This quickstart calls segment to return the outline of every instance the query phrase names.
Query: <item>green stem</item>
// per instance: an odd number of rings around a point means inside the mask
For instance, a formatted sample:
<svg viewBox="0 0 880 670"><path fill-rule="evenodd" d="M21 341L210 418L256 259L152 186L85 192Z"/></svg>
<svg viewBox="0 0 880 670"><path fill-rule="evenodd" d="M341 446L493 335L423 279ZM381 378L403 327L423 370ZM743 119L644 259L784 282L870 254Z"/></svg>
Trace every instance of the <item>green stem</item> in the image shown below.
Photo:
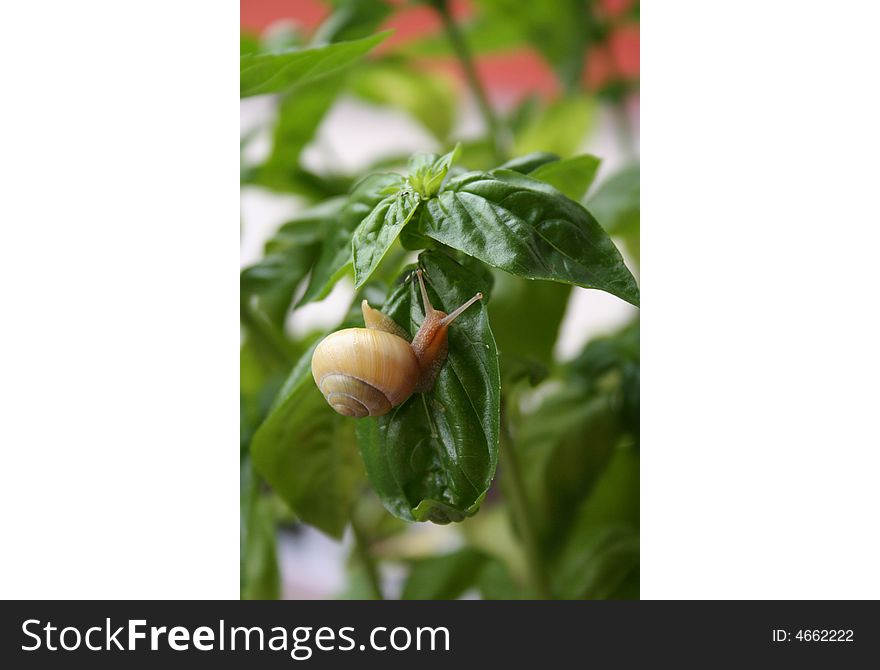
<svg viewBox="0 0 880 670"><path fill-rule="evenodd" d="M502 409L500 425L501 457L504 469L506 489L509 498L511 514L523 540L530 577L534 589L540 599L552 599L552 594L542 554L539 545L535 526L525 489L520 463L513 444L505 412Z"/></svg>
<svg viewBox="0 0 880 670"><path fill-rule="evenodd" d="M501 127L478 75L470 50L458 26L455 22L450 11L447 0L433 0L433 4L441 18L445 32L464 70L468 84L477 102L486 125L491 139L496 159L501 162L505 159L506 153L504 144L501 134Z"/></svg>
<svg viewBox="0 0 880 670"><path fill-rule="evenodd" d="M369 583L375 599L380 600L384 600L379 573L378 566L370 550L369 543L363 530L357 521L354 514L352 514L350 520L355 542L355 549L362 563L368 578Z"/></svg>

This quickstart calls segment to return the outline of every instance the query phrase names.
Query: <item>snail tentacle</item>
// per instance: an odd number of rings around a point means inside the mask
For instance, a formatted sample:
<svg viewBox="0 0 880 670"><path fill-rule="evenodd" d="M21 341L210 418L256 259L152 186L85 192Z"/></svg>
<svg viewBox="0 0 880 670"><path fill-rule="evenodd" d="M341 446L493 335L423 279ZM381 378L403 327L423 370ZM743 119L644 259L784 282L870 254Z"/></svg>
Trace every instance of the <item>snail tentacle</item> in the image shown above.
<svg viewBox="0 0 880 670"><path fill-rule="evenodd" d="M448 354L447 331L450 324L474 303L484 298L480 292L448 314L435 308L430 301L422 272L420 268L416 273L426 317L411 342L407 332L386 315L370 307L365 299L361 305L366 328L349 328L329 334L316 347L312 357L312 373L318 387L331 407L341 415L359 417L384 415L407 400L413 393L430 391Z"/></svg>

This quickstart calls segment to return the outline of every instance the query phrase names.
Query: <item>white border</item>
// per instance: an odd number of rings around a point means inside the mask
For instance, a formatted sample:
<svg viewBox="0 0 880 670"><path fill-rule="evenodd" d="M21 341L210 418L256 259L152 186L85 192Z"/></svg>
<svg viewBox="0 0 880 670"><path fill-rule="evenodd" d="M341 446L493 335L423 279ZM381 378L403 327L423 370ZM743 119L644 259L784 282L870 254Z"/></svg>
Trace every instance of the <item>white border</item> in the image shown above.
<svg viewBox="0 0 880 670"><path fill-rule="evenodd" d="M156 2L135 5L109 2L4 3L0 9L4 101L0 115L4 133L0 204L3 304L0 374L3 462L0 598L238 598L238 322L238 143L237 62L238 4L230 2Z"/></svg>
<svg viewBox="0 0 880 670"><path fill-rule="evenodd" d="M642 4L642 432L642 598L880 598L880 485L880 434L876 410L880 354L877 312L878 296L880 108L876 71L880 50L876 34L880 10L875 2L709 2L690 1Z"/></svg>

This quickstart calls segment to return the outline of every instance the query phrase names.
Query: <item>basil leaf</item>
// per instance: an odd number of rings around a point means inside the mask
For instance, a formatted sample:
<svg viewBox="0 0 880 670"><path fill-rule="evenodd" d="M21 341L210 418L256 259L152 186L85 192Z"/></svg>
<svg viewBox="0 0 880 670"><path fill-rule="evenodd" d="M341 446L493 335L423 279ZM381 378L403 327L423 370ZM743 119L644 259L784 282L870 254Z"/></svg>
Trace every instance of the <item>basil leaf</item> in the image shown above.
<svg viewBox="0 0 880 670"><path fill-rule="evenodd" d="M383 0L336 0L333 4L334 10L316 29L312 41L317 44L362 38L377 29L393 8Z"/></svg>
<svg viewBox="0 0 880 670"><path fill-rule="evenodd" d="M535 412L523 418L516 436L516 448L519 453L526 486L538 527L542 529L542 544L551 547L557 546L562 536L569 530L576 511L600 478L608 464L621 435L618 404L605 395L591 397L576 387L567 387L546 397Z"/></svg>
<svg viewBox="0 0 880 670"><path fill-rule="evenodd" d="M569 558L561 571L554 574L557 592L568 598L594 600L603 599L638 599L639 555L639 532L613 525L595 527L581 537L582 544L578 548L578 554ZM634 588L629 585L635 582Z"/></svg>
<svg viewBox="0 0 880 670"><path fill-rule="evenodd" d="M282 326L291 303L295 289L306 276L320 253L322 230L328 221L333 220L341 207L342 199L331 199L303 212L295 219L283 224L264 247L264 259L242 270L240 283L242 296L253 295L257 297L259 307L277 327Z"/></svg>
<svg viewBox="0 0 880 670"><path fill-rule="evenodd" d="M240 35L240 55L253 54L259 52L261 48L259 37L249 33L242 32Z"/></svg>
<svg viewBox="0 0 880 670"><path fill-rule="evenodd" d="M363 475L355 440L355 422L334 412L329 406L312 378L310 363L314 345L302 356L285 383L269 415L254 435L251 450L254 467L301 520L315 526L333 537L340 538L346 526Z"/></svg>
<svg viewBox="0 0 880 670"><path fill-rule="evenodd" d="M576 358L569 362L566 367L581 384L585 384L589 392L613 389L620 401L621 418L623 426L638 448L640 425L640 363L639 356L640 330L639 321L637 320L615 334L590 341Z"/></svg>
<svg viewBox="0 0 880 670"><path fill-rule="evenodd" d="M335 100L345 80L341 73L299 86L296 91L283 97L278 106L278 112L273 131L272 150L266 161L253 169L248 182L276 191L301 193L308 196L318 194L300 165L300 156L306 145L313 140L318 127Z"/></svg>
<svg viewBox="0 0 880 670"><path fill-rule="evenodd" d="M510 170L531 176L555 187L572 200L579 201L583 198L593 181L601 161L596 157L588 154L560 160L558 155L545 152L534 152L505 162L498 169Z"/></svg>
<svg viewBox="0 0 880 670"><path fill-rule="evenodd" d="M556 188L574 201L581 201L594 179L600 163L600 158L587 154L544 164L529 173L531 177L545 182Z"/></svg>
<svg viewBox="0 0 880 670"><path fill-rule="evenodd" d="M588 201L590 210L610 233L623 224L621 220L633 215L638 218L640 198L640 169L638 164L621 170L602 182L600 186Z"/></svg>
<svg viewBox="0 0 880 670"><path fill-rule="evenodd" d="M466 166L471 170L491 169L497 165L494 143L491 141L483 138L464 142L461 145L461 154L460 161L462 165Z"/></svg>
<svg viewBox="0 0 880 670"><path fill-rule="evenodd" d="M534 596L515 580L506 565L496 558L492 558L483 569L479 577L479 590L484 600L519 600L532 599Z"/></svg>
<svg viewBox="0 0 880 670"><path fill-rule="evenodd" d="M246 53L240 57L240 98L261 94L283 92L294 87L327 75L351 64L363 56L387 37L390 33L387 32L361 39L281 53Z"/></svg>
<svg viewBox="0 0 880 670"><path fill-rule="evenodd" d="M553 362L553 351L571 291L571 286L553 282L525 280L505 272L495 270L490 318L499 351L505 358L504 363L520 360L535 361L549 368ZM528 305L528 323L542 324L540 328L525 327L523 308Z"/></svg>
<svg viewBox="0 0 880 670"><path fill-rule="evenodd" d="M609 234L622 239L628 252L638 263L640 248L640 169L638 163L620 171L603 182L586 203L590 211Z"/></svg>
<svg viewBox="0 0 880 670"><path fill-rule="evenodd" d="M385 416L358 421L358 438L368 477L386 508L394 515L405 520L444 523L459 521L477 512L493 478L497 464L500 397L500 381L496 347L485 307L479 303L466 310L450 327L448 333L449 353L433 389L427 394L416 394ZM421 254L420 262L425 271L429 295L435 307L449 312L486 287L478 277L441 252L428 251ZM385 303L383 311L413 335L425 317L416 281L399 284Z"/></svg>
<svg viewBox="0 0 880 670"><path fill-rule="evenodd" d="M569 598L638 598L639 556L639 453L631 447L619 447L614 450L609 464L589 497L578 510L568 539L552 565L554 592Z"/></svg>
<svg viewBox="0 0 880 670"><path fill-rule="evenodd" d="M415 192L403 189L383 199L361 223L354 232L352 238L352 255L355 274L355 288L360 288L370 277L396 239L402 229L414 215L420 203L420 197Z"/></svg>
<svg viewBox="0 0 880 670"><path fill-rule="evenodd" d="M416 154L408 161L409 174L408 181L418 194L425 199L432 197L440 190L441 185L453 163L459 158L462 150L459 142L450 152L442 156L438 156L434 154Z"/></svg>
<svg viewBox="0 0 880 670"><path fill-rule="evenodd" d="M471 172L451 180L440 194L427 202L421 221L427 236L508 272L525 278L550 280L603 290L637 306L639 302L639 287L607 234L586 209L543 182L508 170L497 170L489 173Z"/></svg>
<svg viewBox="0 0 880 670"><path fill-rule="evenodd" d="M276 599L280 597L280 576L276 548L276 522L272 497L260 495L258 479L254 473L249 459L245 458L241 462L240 497L240 599L245 600Z"/></svg>
<svg viewBox="0 0 880 670"><path fill-rule="evenodd" d="M474 585L488 561L488 556L479 551L469 548L465 548L452 553L420 560L414 563L404 587L401 600L449 600L458 598L468 589Z"/></svg>
<svg viewBox="0 0 880 670"><path fill-rule="evenodd" d="M525 154L535 151L546 151L565 157L573 156L579 149L589 129L594 123L596 105L595 101L585 95L563 98L539 110L535 110L530 118L524 120L522 127L515 137L514 154Z"/></svg>
<svg viewBox="0 0 880 670"><path fill-rule="evenodd" d="M308 286L298 305L324 298L338 281L351 267L352 249L352 234L357 227L387 195L388 191L395 192L404 186L404 181L401 176L389 173L369 175L354 186L340 213L328 226L324 243L319 257L312 271Z"/></svg>
<svg viewBox="0 0 880 670"><path fill-rule="evenodd" d="M498 169L505 169L510 170L524 174L529 174L543 165L561 160L559 156L555 154L546 152L533 152L510 160L502 164Z"/></svg>
<svg viewBox="0 0 880 670"><path fill-rule="evenodd" d="M240 583L240 595L242 599L270 599L279 597L280 583L276 551L276 518L272 497L261 495L261 480L254 471L249 451L253 435L265 416L280 381L277 374L280 361L272 355L266 356L258 340L248 336L243 341L240 354Z"/></svg>

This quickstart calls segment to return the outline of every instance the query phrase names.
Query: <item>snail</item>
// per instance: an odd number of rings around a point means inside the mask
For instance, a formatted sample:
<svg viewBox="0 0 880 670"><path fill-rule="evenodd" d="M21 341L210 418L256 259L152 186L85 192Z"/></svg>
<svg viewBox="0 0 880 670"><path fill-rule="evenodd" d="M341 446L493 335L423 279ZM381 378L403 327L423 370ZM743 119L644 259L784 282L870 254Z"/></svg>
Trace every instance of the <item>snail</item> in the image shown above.
<svg viewBox="0 0 880 670"><path fill-rule="evenodd" d="M312 356L312 373L317 385L332 408L340 414L353 417L380 416L401 404L415 392L428 392L432 387L448 354L447 333L449 325L475 302L482 299L482 293L478 293L449 314L433 308L428 297L421 268L417 274L426 315L412 342L406 331L385 314L372 308L365 299L361 305L366 328L348 328L330 334L319 343Z"/></svg>

